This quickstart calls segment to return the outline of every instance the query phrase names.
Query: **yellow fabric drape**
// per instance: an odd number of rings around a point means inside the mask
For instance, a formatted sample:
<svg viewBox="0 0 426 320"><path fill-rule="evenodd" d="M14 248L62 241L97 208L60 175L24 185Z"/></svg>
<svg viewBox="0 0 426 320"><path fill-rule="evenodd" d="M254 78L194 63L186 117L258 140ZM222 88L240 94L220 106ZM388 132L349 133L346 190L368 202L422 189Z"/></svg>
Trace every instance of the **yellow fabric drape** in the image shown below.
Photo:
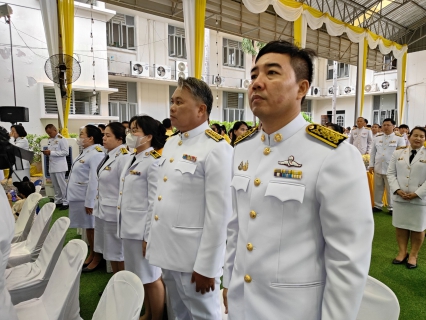
<svg viewBox="0 0 426 320"><path fill-rule="evenodd" d="M365 93L363 89L364 87L365 89L365 83L367 64L368 46L368 42L366 38L364 38L364 48L363 57L364 57L362 65L362 81L361 94L360 109L360 113L361 117L363 115L364 103Z"/></svg>
<svg viewBox="0 0 426 320"><path fill-rule="evenodd" d="M58 17L62 43L59 45L62 45L63 53L72 57L73 56L74 36L74 0L58 0ZM71 78L72 80L72 65L71 69L67 70L66 76L67 82L67 94L66 105L64 111L64 126L61 133L64 137L69 138L68 127L68 117L70 108L72 89Z"/></svg>
<svg viewBox="0 0 426 320"><path fill-rule="evenodd" d="M294 42L300 49L302 46L302 26L303 20L302 22L303 16L304 15L300 15L298 19L294 22Z"/></svg>
<svg viewBox="0 0 426 320"><path fill-rule="evenodd" d="M403 120L404 105L405 95L405 89L404 91L405 85L406 72L407 64L407 52L405 52L402 58L402 65L401 78L397 80L401 81L398 85L402 88L401 93L399 99L399 123L401 124Z"/></svg>
<svg viewBox="0 0 426 320"><path fill-rule="evenodd" d="M194 75L197 79L201 79L202 69L203 64L204 42L204 36L205 18L206 4L206 0L196 0L195 9L195 66Z"/></svg>

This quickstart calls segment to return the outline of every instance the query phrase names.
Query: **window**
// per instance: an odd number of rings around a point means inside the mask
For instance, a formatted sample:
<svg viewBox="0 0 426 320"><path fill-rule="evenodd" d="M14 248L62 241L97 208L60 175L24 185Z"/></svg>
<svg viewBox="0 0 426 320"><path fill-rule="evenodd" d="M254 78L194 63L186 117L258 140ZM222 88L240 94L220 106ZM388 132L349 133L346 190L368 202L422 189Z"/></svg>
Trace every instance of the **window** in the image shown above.
<svg viewBox="0 0 426 320"><path fill-rule="evenodd" d="M223 65L226 66L241 68L244 68L245 62L245 55L242 49L242 42L240 42L224 38L223 41Z"/></svg>
<svg viewBox="0 0 426 320"><path fill-rule="evenodd" d="M117 81L109 80L109 87L118 89L118 92L115 92L109 95L109 116L118 116L120 122L124 121L128 121L134 116L138 114L137 96L136 89L136 82L129 82Z"/></svg>
<svg viewBox="0 0 426 320"><path fill-rule="evenodd" d="M135 18L132 16L125 15L117 13L111 20L107 22L107 42L108 46L111 46L125 49L136 50L135 41L136 37L135 24Z"/></svg>
<svg viewBox="0 0 426 320"><path fill-rule="evenodd" d="M349 65L344 63L337 63L337 78L340 78L349 77ZM328 60L327 65L327 80L329 80L333 79L333 68L334 61L332 60Z"/></svg>
<svg viewBox="0 0 426 320"><path fill-rule="evenodd" d="M235 121L244 120L244 104L245 94L236 92L223 92L223 121L233 122Z"/></svg>
<svg viewBox="0 0 426 320"><path fill-rule="evenodd" d="M99 110L100 98L99 93L93 95L92 91L87 92L85 91L77 91L73 90L71 95L70 114L75 115L75 114L92 115L99 115ZM44 91L45 111L46 114L57 114L58 112L57 103L54 88L44 87Z"/></svg>
<svg viewBox="0 0 426 320"><path fill-rule="evenodd" d="M310 100L305 99L301 106L301 110L304 114L308 116L309 120L313 121L312 120L312 101Z"/></svg>
<svg viewBox="0 0 426 320"><path fill-rule="evenodd" d="M186 59L187 57L186 49L185 34L185 30L182 28L169 25L168 28L168 46L169 56L172 57L176 57Z"/></svg>
<svg viewBox="0 0 426 320"><path fill-rule="evenodd" d="M125 121L129 121L132 117L137 115L138 113L137 103L131 103L123 101L110 101L109 104L109 116L118 116L119 118L119 122Z"/></svg>
<svg viewBox="0 0 426 320"><path fill-rule="evenodd" d="M336 113L335 124L336 124L342 127L345 127L345 110L337 110ZM327 111L327 121L325 122L333 122L332 119L332 111ZM325 123L324 124L325 126Z"/></svg>
<svg viewBox="0 0 426 320"><path fill-rule="evenodd" d="M345 115L336 115L336 124L342 127L345 127Z"/></svg>
<svg viewBox="0 0 426 320"><path fill-rule="evenodd" d="M384 55L383 58L383 64L382 69L383 71L396 70L397 68L397 59L395 59L391 53L387 55Z"/></svg>

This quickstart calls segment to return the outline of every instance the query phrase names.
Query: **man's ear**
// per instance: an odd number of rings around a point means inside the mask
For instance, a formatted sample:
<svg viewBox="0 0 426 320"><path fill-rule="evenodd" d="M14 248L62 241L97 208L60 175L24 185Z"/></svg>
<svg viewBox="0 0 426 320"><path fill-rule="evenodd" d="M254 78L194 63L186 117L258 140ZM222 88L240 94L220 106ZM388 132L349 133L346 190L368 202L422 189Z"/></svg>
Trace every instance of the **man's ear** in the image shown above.
<svg viewBox="0 0 426 320"><path fill-rule="evenodd" d="M198 106L199 110L198 108L198 113L200 116L207 115L208 118L207 111L207 106L205 104L201 104Z"/></svg>
<svg viewBox="0 0 426 320"><path fill-rule="evenodd" d="M309 81L305 79L306 80L301 80L299 83L298 98L301 99L306 95L310 87L309 82Z"/></svg>

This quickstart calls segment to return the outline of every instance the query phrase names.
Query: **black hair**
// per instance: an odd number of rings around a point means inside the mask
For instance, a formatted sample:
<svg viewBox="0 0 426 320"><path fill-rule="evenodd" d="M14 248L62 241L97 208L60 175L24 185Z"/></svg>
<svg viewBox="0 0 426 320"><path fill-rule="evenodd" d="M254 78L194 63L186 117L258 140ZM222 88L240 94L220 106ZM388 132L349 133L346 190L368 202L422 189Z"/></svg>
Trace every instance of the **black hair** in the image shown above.
<svg viewBox="0 0 426 320"><path fill-rule="evenodd" d="M123 124L122 124L119 122L111 122L104 128L109 127L116 139L123 141L121 142L124 143L125 143L126 139L126 129Z"/></svg>
<svg viewBox="0 0 426 320"><path fill-rule="evenodd" d="M335 124L330 122L326 124L328 125L327 126L331 127L332 130L338 132L342 134L344 133L344 128L337 124Z"/></svg>
<svg viewBox="0 0 426 320"><path fill-rule="evenodd" d="M222 129L221 127L218 123L214 123L209 127L215 127L217 131L217 133L221 134Z"/></svg>
<svg viewBox="0 0 426 320"><path fill-rule="evenodd" d="M162 122L163 125L166 129L171 127L172 125L171 126L171 122L170 118L165 118Z"/></svg>
<svg viewBox="0 0 426 320"><path fill-rule="evenodd" d="M152 135L151 146L156 150L163 148L166 140L167 136L165 136L165 132L163 133L161 132L158 121L147 115L141 116L135 116L130 119L130 124L136 122L137 126L142 129L145 135Z"/></svg>
<svg viewBox="0 0 426 320"><path fill-rule="evenodd" d="M45 131L47 131L49 129L56 129L57 130L55 126L52 124L47 124L45 127Z"/></svg>
<svg viewBox="0 0 426 320"><path fill-rule="evenodd" d="M361 118L361 120L362 118L367 125L368 123L367 119L363 118L365 117L360 116L357 118L357 120ZM356 126L356 125L355 124L355 126Z"/></svg>
<svg viewBox="0 0 426 320"><path fill-rule="evenodd" d="M225 125L221 125L221 128L224 133L227 134L226 126Z"/></svg>
<svg viewBox="0 0 426 320"><path fill-rule="evenodd" d="M107 125L102 124L98 124L98 128L99 128L103 130L105 130L106 126Z"/></svg>
<svg viewBox="0 0 426 320"><path fill-rule="evenodd" d="M103 137L101 130L97 127L93 125L85 125L87 137L93 137L94 143L94 144L98 144L103 145L102 137Z"/></svg>
<svg viewBox="0 0 426 320"><path fill-rule="evenodd" d="M27 136L27 132L26 131L22 125L12 125L11 128L14 128L17 133L19 137L25 137Z"/></svg>
<svg viewBox="0 0 426 320"><path fill-rule="evenodd" d="M130 122L128 121L123 121L120 123L124 125L125 124L129 124L130 126Z"/></svg>
<svg viewBox="0 0 426 320"><path fill-rule="evenodd" d="M35 186L33 182L31 182L27 176L24 176L22 182L14 182L13 184L18 190L18 192L27 198L29 195L35 192Z"/></svg>
<svg viewBox="0 0 426 320"><path fill-rule="evenodd" d="M296 81L306 80L309 82L309 86L311 86L313 79L313 61L317 56L316 52L311 49L302 49L291 43L287 41L281 40L276 40L270 42L263 47L259 52L256 58L255 63L264 55L268 53L288 54L290 57L290 64L292 67L296 77ZM303 104L304 99L303 97L302 102Z"/></svg>
<svg viewBox="0 0 426 320"><path fill-rule="evenodd" d="M410 132L409 135L411 136L414 131L414 130L418 130L422 131L425 135L426 137L426 128L419 126L414 127Z"/></svg>
<svg viewBox="0 0 426 320"><path fill-rule="evenodd" d="M205 82L194 77L189 77L185 79L180 77L178 81L178 88L185 88L191 93L193 97L201 102L206 105L207 109L207 114L210 115L212 108L213 100L213 96L209 85Z"/></svg>
<svg viewBox="0 0 426 320"><path fill-rule="evenodd" d="M249 127L246 122L242 121L239 121L235 122L231 130L229 131L233 133L232 135L231 146L233 146L237 137L234 132L234 131L239 129L242 125L245 125L248 129Z"/></svg>
<svg viewBox="0 0 426 320"><path fill-rule="evenodd" d="M400 128L409 130L409 126L405 124L402 124L398 127Z"/></svg>
<svg viewBox="0 0 426 320"><path fill-rule="evenodd" d="M371 128L371 125L367 125L367 128Z"/></svg>
<svg viewBox="0 0 426 320"><path fill-rule="evenodd" d="M394 119L390 118L386 118L382 121L382 125L384 122L391 122L393 126L394 125L396 124L396 123Z"/></svg>

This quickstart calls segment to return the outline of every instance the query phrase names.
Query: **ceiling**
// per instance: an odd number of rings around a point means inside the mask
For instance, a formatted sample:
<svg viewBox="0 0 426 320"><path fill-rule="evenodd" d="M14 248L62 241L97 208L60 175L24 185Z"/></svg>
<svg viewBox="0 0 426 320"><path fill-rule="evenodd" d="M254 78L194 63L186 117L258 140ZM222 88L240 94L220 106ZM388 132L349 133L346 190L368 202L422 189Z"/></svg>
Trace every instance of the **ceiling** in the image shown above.
<svg viewBox="0 0 426 320"><path fill-rule="evenodd" d="M355 25L365 27L378 34L396 42L409 45L409 52L422 50L422 46L426 46L426 0L378 0L300 0L306 4L323 12L327 12L339 20ZM279 39L293 41L293 23L284 20L276 14L271 5L264 13L254 14L247 10L241 0L207 0L205 24L207 28L264 42ZM316 50L319 56L325 58L355 65L357 65L358 45L349 41L345 34L340 37L329 36L324 26L317 30L312 30L308 27L306 47ZM183 22L183 15L182 0L103 0L107 3L156 15ZM369 50L366 68L378 71L382 70L383 64L383 55L377 50Z"/></svg>

